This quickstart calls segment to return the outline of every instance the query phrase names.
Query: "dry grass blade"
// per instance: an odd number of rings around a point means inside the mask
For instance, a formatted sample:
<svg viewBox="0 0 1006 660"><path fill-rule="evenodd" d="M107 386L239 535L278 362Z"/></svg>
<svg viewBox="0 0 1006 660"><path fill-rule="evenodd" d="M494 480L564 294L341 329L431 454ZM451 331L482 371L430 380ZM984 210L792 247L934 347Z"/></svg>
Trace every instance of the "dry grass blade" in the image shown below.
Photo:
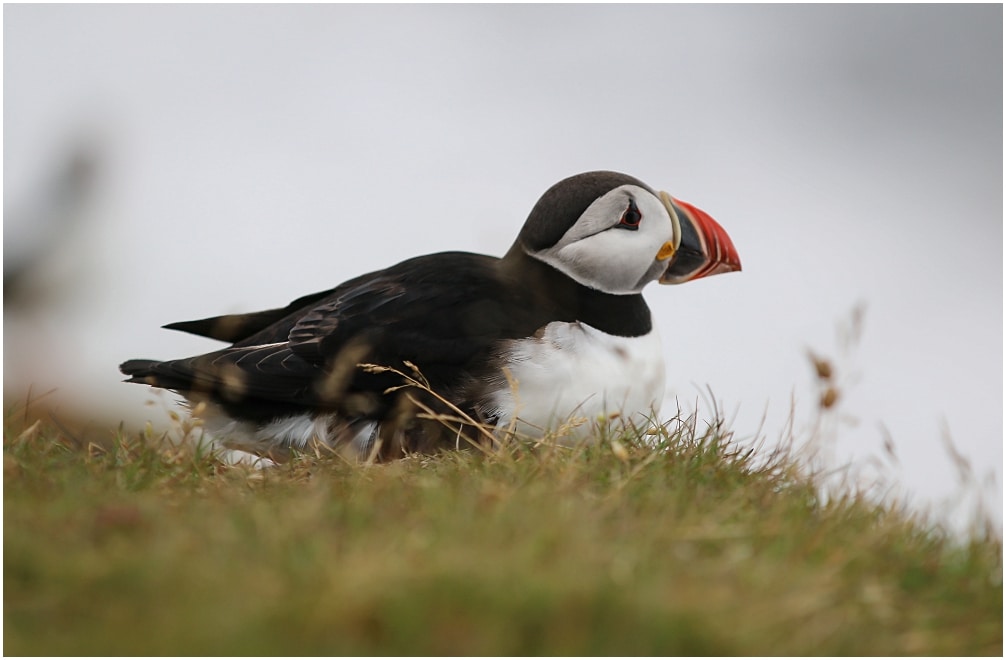
<svg viewBox="0 0 1006 660"><path fill-rule="evenodd" d="M399 376L406 382L402 385L388 388L385 393L389 393L410 387L418 389L433 397L457 416L453 418L442 415L434 411L414 397L409 397L410 401L415 405L420 408L428 419L448 423L456 420L463 424L472 426L487 440L490 446L495 446L496 438L491 430L467 414L450 401L432 389L427 381L413 364L407 361L404 363L415 372L411 376L395 368L362 362L359 367L372 373L392 373ZM472 445L480 447L479 443L470 440Z"/></svg>

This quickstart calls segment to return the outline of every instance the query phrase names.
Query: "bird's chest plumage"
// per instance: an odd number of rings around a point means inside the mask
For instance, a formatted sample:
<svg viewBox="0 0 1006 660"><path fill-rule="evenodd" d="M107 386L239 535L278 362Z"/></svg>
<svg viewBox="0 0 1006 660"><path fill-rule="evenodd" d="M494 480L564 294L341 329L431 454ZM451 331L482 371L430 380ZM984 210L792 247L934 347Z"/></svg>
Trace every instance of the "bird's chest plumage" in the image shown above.
<svg viewBox="0 0 1006 660"><path fill-rule="evenodd" d="M581 432L592 428L600 417L612 417L616 412L618 421L644 428L659 410L665 383L664 365L659 336L655 329L639 337L623 337L606 334L584 323L551 322L534 337L508 341L501 352L500 375L487 395L483 409L487 417L497 418L498 428L506 428L516 417L516 431L536 437L572 421Z"/></svg>

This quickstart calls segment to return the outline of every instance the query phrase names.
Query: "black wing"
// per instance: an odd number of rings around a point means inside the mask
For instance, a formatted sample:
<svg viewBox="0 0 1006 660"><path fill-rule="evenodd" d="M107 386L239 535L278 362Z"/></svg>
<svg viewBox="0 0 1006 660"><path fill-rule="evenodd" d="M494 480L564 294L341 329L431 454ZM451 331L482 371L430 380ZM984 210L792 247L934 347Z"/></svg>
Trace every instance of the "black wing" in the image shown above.
<svg viewBox="0 0 1006 660"><path fill-rule="evenodd" d="M250 313L217 316L197 320L169 323L162 328L177 330L230 343L236 343L264 330L286 317L311 305L332 294L334 290L328 290L299 298L285 307Z"/></svg>
<svg viewBox="0 0 1006 660"><path fill-rule="evenodd" d="M232 347L201 356L168 362L130 361L120 367L132 380L186 392L204 392L240 417L267 418L296 410L324 408L365 415L378 414L384 407L382 391L400 381L391 374L368 373L357 368L357 363L368 362L403 369L406 361L416 364L436 391L452 390L475 374L501 339L530 335L544 322L534 304L524 304L520 287L505 286L500 276L496 257L454 252L419 257L349 281L331 291L302 298L283 309L257 313L237 331L225 332L212 328L212 319L197 322L200 333L218 338L242 336ZM275 319L269 326L259 327L267 319ZM350 403L356 410L342 410Z"/></svg>

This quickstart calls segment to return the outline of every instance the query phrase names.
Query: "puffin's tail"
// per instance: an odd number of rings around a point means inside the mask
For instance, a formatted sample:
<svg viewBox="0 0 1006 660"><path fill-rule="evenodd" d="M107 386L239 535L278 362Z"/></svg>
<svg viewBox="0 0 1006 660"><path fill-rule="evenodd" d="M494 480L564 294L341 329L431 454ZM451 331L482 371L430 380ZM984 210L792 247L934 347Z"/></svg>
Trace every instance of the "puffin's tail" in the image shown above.
<svg viewBox="0 0 1006 660"><path fill-rule="evenodd" d="M177 370L169 368L172 364L160 361L145 359L133 359L120 364L119 369L125 375L130 377L123 382L145 384L166 389L185 390L191 386L191 378L182 373L176 373Z"/></svg>
<svg viewBox="0 0 1006 660"><path fill-rule="evenodd" d="M122 363L119 368L122 373L130 377L126 382L134 382L143 383L145 378L154 375L154 370L160 363L160 361L144 359L132 359Z"/></svg>

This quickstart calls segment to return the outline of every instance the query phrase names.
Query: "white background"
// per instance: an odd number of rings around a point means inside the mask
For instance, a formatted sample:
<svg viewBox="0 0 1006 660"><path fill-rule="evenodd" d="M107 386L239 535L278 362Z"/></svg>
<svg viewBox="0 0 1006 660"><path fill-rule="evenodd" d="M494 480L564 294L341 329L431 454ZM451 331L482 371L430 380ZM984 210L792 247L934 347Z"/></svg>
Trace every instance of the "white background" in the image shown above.
<svg viewBox="0 0 1006 660"><path fill-rule="evenodd" d="M454 248L503 255L540 193L565 176L592 169L622 170L706 210L730 232L743 260L745 272L646 292L666 345L669 416L677 404L709 418L708 385L741 440L784 438L792 405L797 437L805 437L816 413L817 389L806 350L834 358L843 397L831 421L836 461L865 464L876 456L913 500L963 521L974 508L944 447L944 435L968 458L995 517L1002 519L1002 6L979 6L69 6L4 6L4 267L27 258L50 232L61 240L27 275L28 303L7 294L4 316L5 398L59 386L51 404L133 424L158 415L146 388L119 383L118 362L131 357L173 358L214 349L214 342L158 329L165 322L272 307L414 255ZM58 204L59 176L75 153L92 164L93 178ZM858 305L865 309L861 340L851 348L838 335ZM894 440L898 462L884 457L885 432Z"/></svg>

